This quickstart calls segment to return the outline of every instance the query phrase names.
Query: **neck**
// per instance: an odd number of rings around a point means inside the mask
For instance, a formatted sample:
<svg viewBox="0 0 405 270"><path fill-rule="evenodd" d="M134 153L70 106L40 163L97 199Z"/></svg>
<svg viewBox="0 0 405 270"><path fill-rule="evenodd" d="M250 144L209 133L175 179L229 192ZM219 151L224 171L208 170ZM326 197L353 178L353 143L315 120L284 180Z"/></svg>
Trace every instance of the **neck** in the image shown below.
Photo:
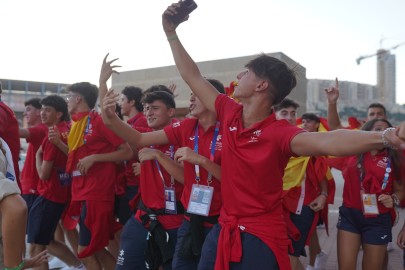
<svg viewBox="0 0 405 270"><path fill-rule="evenodd" d="M138 111L134 108L133 109L132 108L127 116L129 119L133 118L135 116L140 112Z"/></svg>
<svg viewBox="0 0 405 270"><path fill-rule="evenodd" d="M40 118L33 123L28 124L29 127L34 127L41 124L42 122Z"/></svg>
<svg viewBox="0 0 405 270"><path fill-rule="evenodd" d="M243 120L243 124L245 128L248 128L257 123L264 120L265 119L270 115L272 111L271 107L272 108L271 104L266 103L262 104L244 103L243 104L243 114L242 116Z"/></svg>
<svg viewBox="0 0 405 270"><path fill-rule="evenodd" d="M210 127L215 125L217 120L216 117L216 113L210 112L209 111L207 112L202 114L201 116L197 117L199 124L203 127L204 131L207 131Z"/></svg>

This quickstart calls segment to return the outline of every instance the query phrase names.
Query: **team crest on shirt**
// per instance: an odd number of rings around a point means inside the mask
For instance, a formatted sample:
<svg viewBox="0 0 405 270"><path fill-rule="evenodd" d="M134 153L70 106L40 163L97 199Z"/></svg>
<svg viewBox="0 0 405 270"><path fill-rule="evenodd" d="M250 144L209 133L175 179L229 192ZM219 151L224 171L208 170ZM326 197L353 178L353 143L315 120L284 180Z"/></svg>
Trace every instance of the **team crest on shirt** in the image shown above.
<svg viewBox="0 0 405 270"><path fill-rule="evenodd" d="M172 124L172 127L175 128L180 126L180 122L176 122Z"/></svg>
<svg viewBox="0 0 405 270"><path fill-rule="evenodd" d="M249 141L247 141L251 143L258 142L258 139L261 135L262 134L262 130L256 130L254 131L253 131Z"/></svg>
<svg viewBox="0 0 405 270"><path fill-rule="evenodd" d="M388 161L388 157L385 157L383 158L377 162L377 166L384 169L387 167Z"/></svg>

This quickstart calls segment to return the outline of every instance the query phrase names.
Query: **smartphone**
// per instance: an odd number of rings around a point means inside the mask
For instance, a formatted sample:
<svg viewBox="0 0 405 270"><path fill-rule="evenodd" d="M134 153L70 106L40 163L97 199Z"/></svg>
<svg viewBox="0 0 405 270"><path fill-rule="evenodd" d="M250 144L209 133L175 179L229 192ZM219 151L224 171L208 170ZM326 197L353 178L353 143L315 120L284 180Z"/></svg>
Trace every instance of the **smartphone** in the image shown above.
<svg viewBox="0 0 405 270"><path fill-rule="evenodd" d="M171 21L176 24L178 24L183 21L185 17L198 7L194 0L184 0L180 2L180 7L176 8L177 14L171 16Z"/></svg>

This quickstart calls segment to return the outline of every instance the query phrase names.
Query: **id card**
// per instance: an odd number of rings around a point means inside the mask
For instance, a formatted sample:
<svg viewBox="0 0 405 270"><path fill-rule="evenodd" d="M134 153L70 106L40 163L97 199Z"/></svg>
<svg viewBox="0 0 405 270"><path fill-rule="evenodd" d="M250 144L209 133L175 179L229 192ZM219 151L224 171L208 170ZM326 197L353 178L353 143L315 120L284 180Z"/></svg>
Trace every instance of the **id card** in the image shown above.
<svg viewBox="0 0 405 270"><path fill-rule="evenodd" d="M165 196L165 213L170 214L177 214L176 197L175 189L172 187L166 187L164 188Z"/></svg>
<svg viewBox="0 0 405 270"><path fill-rule="evenodd" d="M66 172L64 171L66 170L60 169L58 167L57 171L59 178L59 179L61 186L66 186L71 184L72 180L72 178L70 174Z"/></svg>
<svg viewBox="0 0 405 270"><path fill-rule="evenodd" d="M201 185L195 184L193 184L187 211L188 213L200 215L204 216L208 216L212 200L214 188L210 186Z"/></svg>
<svg viewBox="0 0 405 270"><path fill-rule="evenodd" d="M378 215L379 213L376 194L370 194L362 192L361 191L361 195L363 207L363 214L366 215Z"/></svg>

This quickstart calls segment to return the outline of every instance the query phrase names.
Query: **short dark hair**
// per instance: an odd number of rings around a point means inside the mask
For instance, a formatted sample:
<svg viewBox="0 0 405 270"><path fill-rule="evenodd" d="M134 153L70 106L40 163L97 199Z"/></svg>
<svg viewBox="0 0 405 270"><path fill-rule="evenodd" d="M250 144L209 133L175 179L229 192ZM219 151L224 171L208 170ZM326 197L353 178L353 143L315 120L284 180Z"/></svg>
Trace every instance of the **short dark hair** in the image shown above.
<svg viewBox="0 0 405 270"><path fill-rule="evenodd" d="M53 108L58 112L62 112L62 116L60 120L62 121L66 121L69 119L67 103L66 103L65 99L60 96L56 95L51 95L46 97L41 100L41 105L54 107Z"/></svg>
<svg viewBox="0 0 405 270"><path fill-rule="evenodd" d="M143 110L143 106L141 100L142 102L143 91L141 88L133 86L127 86L122 90L122 94L126 96L129 102L130 101L134 100L135 101L134 106L137 111L142 112Z"/></svg>
<svg viewBox="0 0 405 270"><path fill-rule="evenodd" d="M383 110L385 117L386 115L387 117L386 110L385 106L380 103L372 103L368 106L367 110L368 112L368 109L373 108L380 108Z"/></svg>
<svg viewBox="0 0 405 270"><path fill-rule="evenodd" d="M253 71L255 75L262 79L268 80L271 86L270 91L271 96L273 105L280 103L292 90L296 86L297 82L296 76L294 71L290 68L283 62L276 58L269 56L265 54L262 54L257 57L249 62L245 67Z"/></svg>
<svg viewBox="0 0 405 270"><path fill-rule="evenodd" d="M144 103L152 103L157 100L159 100L163 102L167 107L168 108L176 108L176 107L173 95L165 91L153 91L145 94L142 101Z"/></svg>
<svg viewBox="0 0 405 270"><path fill-rule="evenodd" d="M80 82L71 85L67 87L67 91L68 91L79 94L82 96L90 109L94 109L95 106L98 98L98 87L95 85L88 82Z"/></svg>
<svg viewBox="0 0 405 270"><path fill-rule="evenodd" d="M301 118L303 120L309 120L314 121L318 123L320 123L320 118L316 115L313 113L304 113Z"/></svg>
<svg viewBox="0 0 405 270"><path fill-rule="evenodd" d="M282 101L275 105L273 107L276 112L281 110L282 109L290 107L294 107L292 108L297 109L299 106L299 104L293 100L288 98L284 98Z"/></svg>
<svg viewBox="0 0 405 270"><path fill-rule="evenodd" d="M212 85L215 87L217 91L223 94L225 94L225 88L223 84L218 80L214 79L211 79L207 78L207 79L211 84Z"/></svg>
<svg viewBox="0 0 405 270"><path fill-rule="evenodd" d="M36 108L37 109L41 109L41 99L39 98L32 98L24 102L24 106L26 107L30 105Z"/></svg>
<svg viewBox="0 0 405 270"><path fill-rule="evenodd" d="M149 94L147 93L158 91L162 91L166 92L174 97L173 93L167 86L163 85L154 85L150 87L144 91L144 95Z"/></svg>

